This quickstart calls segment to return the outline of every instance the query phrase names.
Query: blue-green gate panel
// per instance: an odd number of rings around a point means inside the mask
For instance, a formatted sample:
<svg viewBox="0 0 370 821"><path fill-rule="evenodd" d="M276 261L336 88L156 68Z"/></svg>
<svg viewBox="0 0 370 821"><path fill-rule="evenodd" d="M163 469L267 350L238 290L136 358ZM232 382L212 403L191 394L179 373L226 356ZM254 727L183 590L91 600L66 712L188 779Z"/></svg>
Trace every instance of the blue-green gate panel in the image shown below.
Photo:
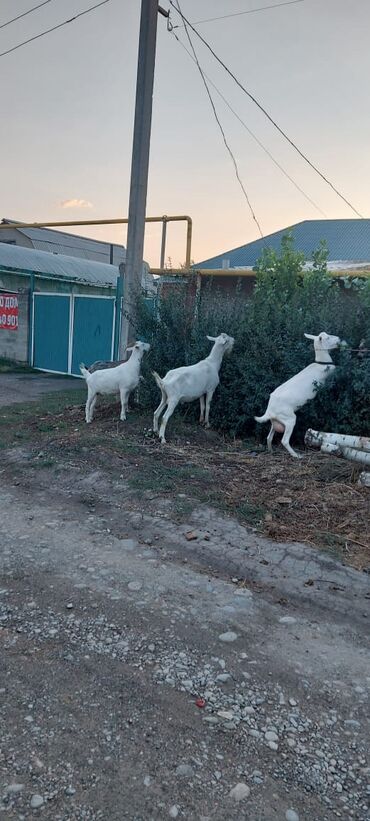
<svg viewBox="0 0 370 821"><path fill-rule="evenodd" d="M34 295L34 321L33 344L33 367L44 370L68 373L69 334L70 312L70 296L42 295Z"/></svg>
<svg viewBox="0 0 370 821"><path fill-rule="evenodd" d="M115 299L94 297L89 298L75 296L74 303L72 361L71 374L80 374L79 365L82 361L87 367L97 360L111 360L112 354L112 345Z"/></svg>

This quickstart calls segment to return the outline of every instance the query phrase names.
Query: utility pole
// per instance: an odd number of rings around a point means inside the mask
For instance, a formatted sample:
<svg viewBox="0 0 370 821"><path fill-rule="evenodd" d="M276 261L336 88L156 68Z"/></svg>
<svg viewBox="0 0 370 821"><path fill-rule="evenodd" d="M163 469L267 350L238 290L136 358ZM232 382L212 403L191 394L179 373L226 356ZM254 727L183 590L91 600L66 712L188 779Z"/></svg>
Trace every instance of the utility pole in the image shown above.
<svg viewBox="0 0 370 821"><path fill-rule="evenodd" d="M121 328L119 358L124 360L127 345L133 338L134 332L130 318L134 313L136 300L140 292L142 271L148 174L151 126L157 25L158 0L142 0L140 27L134 127L127 239L126 259L124 267L123 298L123 310L121 316Z"/></svg>

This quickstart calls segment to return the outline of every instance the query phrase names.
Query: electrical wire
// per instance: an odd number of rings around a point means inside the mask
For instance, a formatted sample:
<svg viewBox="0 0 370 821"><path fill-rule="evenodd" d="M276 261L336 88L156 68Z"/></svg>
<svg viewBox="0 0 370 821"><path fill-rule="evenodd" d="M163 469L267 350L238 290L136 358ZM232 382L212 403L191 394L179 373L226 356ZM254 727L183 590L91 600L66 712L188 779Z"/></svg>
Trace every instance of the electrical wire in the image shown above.
<svg viewBox="0 0 370 821"><path fill-rule="evenodd" d="M246 200L252 216L252 218L256 224L261 237L263 239L262 229L254 211L245 187L241 179L237 163L234 155L229 145L222 125L218 116L216 108L206 79L201 66L200 65L196 52L186 25L185 23L185 29L193 55L207 93L217 124L219 128L226 148L234 166L235 174ZM179 0L176 0L177 5L180 15L181 12Z"/></svg>
<svg viewBox="0 0 370 821"><path fill-rule="evenodd" d="M205 39L181 12L176 8L173 0L169 0L170 4L180 15L182 19L203 43L217 61L240 88L268 119L275 128L311 168L337 195L359 218L363 219L364 217L319 169L315 165L294 142L278 124L251 92L249 92L241 82L215 52Z"/></svg>
<svg viewBox="0 0 370 821"><path fill-rule="evenodd" d="M0 29L2 29L7 26L11 24L32 13L43 6L51 2L51 0L42 0L44 1L28 10L9 20L2 24L0 24Z"/></svg>
<svg viewBox="0 0 370 821"><path fill-rule="evenodd" d="M194 25L198 25L202 24L221 20L244 15L272 9L277 8L284 6L288 6L299 3L304 2L304 0L286 0L285 2L281 2L273 5L264 6L246 10L244 11L228 14L222 16L204 19L195 21ZM179 28L184 26L176 26L173 28Z"/></svg>
<svg viewBox="0 0 370 821"><path fill-rule="evenodd" d="M110 2L110 0L100 0L102 1L96 4L66 20L20 43L1 53L0 54L0 58L44 36L68 24L73 22L79 18Z"/></svg>
<svg viewBox="0 0 370 821"><path fill-rule="evenodd" d="M13 23L30 14L45 5L51 2L51 0L43 0L43 2L42 2L37 5L13 18L2 24L0 24L0 29L2 29L7 26Z"/></svg>
<svg viewBox="0 0 370 821"><path fill-rule="evenodd" d="M327 217L327 215L317 204L300 186L289 174L286 170L276 159L251 129L247 125L231 105L226 98L215 84L203 70L203 73L209 83L214 89L222 100L244 128L271 160L275 165L294 186L306 199L323 217ZM173 33L173 36L186 52L191 59L196 63L195 59L185 45L180 39L177 34Z"/></svg>

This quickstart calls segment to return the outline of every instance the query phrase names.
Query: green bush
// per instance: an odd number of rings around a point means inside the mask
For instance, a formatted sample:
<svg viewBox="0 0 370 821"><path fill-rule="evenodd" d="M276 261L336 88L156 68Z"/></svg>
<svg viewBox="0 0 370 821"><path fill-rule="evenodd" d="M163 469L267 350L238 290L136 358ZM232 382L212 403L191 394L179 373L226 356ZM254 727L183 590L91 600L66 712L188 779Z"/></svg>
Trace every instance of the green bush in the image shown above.
<svg viewBox="0 0 370 821"><path fill-rule="evenodd" d="M321 245L314 254L311 269L305 270L303 255L295 251L291 235L287 234L282 241L280 253L266 248L256 266L256 286L251 297L244 297L237 286L231 296L211 284L203 289L196 311L191 300L186 301L186 289L179 286L178 291L160 300L156 314L151 313L143 302L138 308L138 333L153 345L145 367L147 377L142 392L142 400L147 407L154 408L159 400L159 392L150 374L153 368L163 376L168 369L195 362L208 354L211 347L205 336L226 332L235 337L235 345L231 356L224 359L221 372L221 383L212 401L211 416L213 426L232 435L242 436L257 432L264 438L267 429L256 425L253 417L265 411L270 391L313 361L313 345L304 338L304 332L316 334L324 330L344 338L351 347L358 347L362 339L370 347L370 281L361 281L340 283L327 274L325 245ZM324 388L319 390L315 399L299 412L295 435L300 439L307 426L362 435L370 432L370 359L352 357L350 351L338 352L332 356L338 367ZM197 416L199 408L194 404L182 407L190 418Z"/></svg>

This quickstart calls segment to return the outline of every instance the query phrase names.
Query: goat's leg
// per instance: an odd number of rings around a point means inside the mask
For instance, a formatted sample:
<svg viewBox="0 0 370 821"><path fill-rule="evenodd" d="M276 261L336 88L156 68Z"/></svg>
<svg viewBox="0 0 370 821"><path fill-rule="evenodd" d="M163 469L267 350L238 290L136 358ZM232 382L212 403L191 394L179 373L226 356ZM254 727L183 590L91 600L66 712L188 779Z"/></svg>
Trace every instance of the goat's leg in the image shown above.
<svg viewBox="0 0 370 821"><path fill-rule="evenodd" d="M293 458L302 458L299 454L294 451L290 444L290 438L296 423L296 414L291 414L293 415L284 420L280 419L278 420L285 425L285 430L282 439L282 444L287 450Z"/></svg>
<svg viewBox="0 0 370 821"><path fill-rule="evenodd" d="M272 442L274 437L275 431L273 424L271 424L271 426L267 439L267 448L268 452L272 453Z"/></svg>
<svg viewBox="0 0 370 821"><path fill-rule="evenodd" d="M200 398L200 414L199 423L202 424L204 423L205 403L205 399L203 394Z"/></svg>
<svg viewBox="0 0 370 821"><path fill-rule="evenodd" d="M90 423L92 421L94 408L96 403L97 398L97 394L95 394L91 391L88 390L88 394L85 409L85 415L86 423Z"/></svg>
<svg viewBox="0 0 370 821"><path fill-rule="evenodd" d="M166 428L168 420L172 415L178 403L178 401L174 399L168 401L167 408L163 416L161 425L159 433L159 437L162 444L166 442L165 435Z"/></svg>
<svg viewBox="0 0 370 821"><path fill-rule="evenodd" d="M129 394L126 389L121 389L120 391L121 405L121 409L120 420L125 422L126 418L126 411L129 395Z"/></svg>
<svg viewBox="0 0 370 821"><path fill-rule="evenodd" d="M208 429L210 428L209 419L210 405L213 397L214 391L214 390L207 392L206 396L205 409L205 428Z"/></svg>
<svg viewBox="0 0 370 821"><path fill-rule="evenodd" d="M92 421L95 407L97 401L98 395L96 394L93 398L90 407L90 421Z"/></svg>
<svg viewBox="0 0 370 821"><path fill-rule="evenodd" d="M159 418L167 403L167 398L163 391L162 390L162 394L161 401L154 413L153 420L153 431L154 433L158 433L158 426Z"/></svg>
<svg viewBox="0 0 370 821"><path fill-rule="evenodd" d="M129 398L130 394L128 392L126 395L125 410L125 412L126 414L130 412L129 405Z"/></svg>

